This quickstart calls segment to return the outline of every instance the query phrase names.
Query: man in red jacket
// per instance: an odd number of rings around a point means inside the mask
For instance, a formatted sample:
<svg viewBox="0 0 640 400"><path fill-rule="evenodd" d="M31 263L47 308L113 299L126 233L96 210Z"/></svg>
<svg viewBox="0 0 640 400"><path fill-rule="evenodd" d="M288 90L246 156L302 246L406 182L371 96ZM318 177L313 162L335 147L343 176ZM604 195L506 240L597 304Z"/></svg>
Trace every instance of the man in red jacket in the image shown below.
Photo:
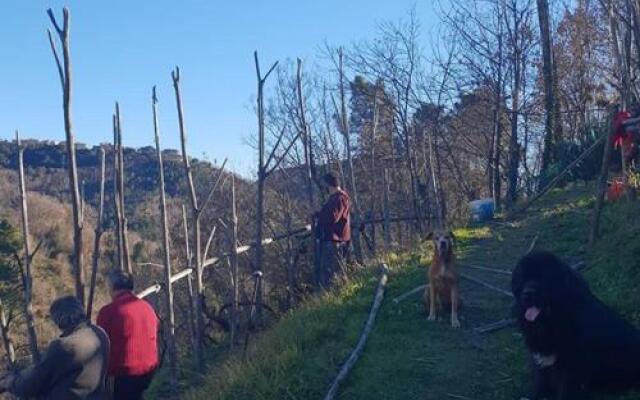
<svg viewBox="0 0 640 400"><path fill-rule="evenodd" d="M344 263L351 238L351 203L349 195L341 188L338 177L332 173L328 173L323 177L323 181L328 188L330 196L317 214L317 234L320 241L320 257L319 270L316 278L320 287L329 288L338 267L343 274L347 274Z"/></svg>
<svg viewBox="0 0 640 400"><path fill-rule="evenodd" d="M147 302L138 298L133 292L134 284L132 276L122 271L113 271L108 277L112 302L101 309L97 318L97 324L105 330L111 342L108 372L108 376L113 379L113 387L114 399L121 400L134 400L143 399L143 393L149 386L159 363L157 342L158 324L158 318L152 306Z"/></svg>

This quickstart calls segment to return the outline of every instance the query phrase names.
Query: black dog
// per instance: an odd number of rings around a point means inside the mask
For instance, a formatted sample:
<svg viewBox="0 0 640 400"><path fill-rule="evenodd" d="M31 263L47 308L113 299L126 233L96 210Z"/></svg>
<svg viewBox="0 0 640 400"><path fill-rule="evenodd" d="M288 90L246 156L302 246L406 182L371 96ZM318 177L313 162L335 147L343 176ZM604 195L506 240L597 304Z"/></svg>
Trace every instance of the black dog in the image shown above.
<svg viewBox="0 0 640 400"><path fill-rule="evenodd" d="M549 252L538 252L526 256L521 259L513 272L512 281L512 290L515 300L514 313L532 357L534 380L534 389L532 400L547 398L551 400L584 400L589 393L619 393L635 387L640 387L640 331L622 318L593 295L580 275Z"/></svg>

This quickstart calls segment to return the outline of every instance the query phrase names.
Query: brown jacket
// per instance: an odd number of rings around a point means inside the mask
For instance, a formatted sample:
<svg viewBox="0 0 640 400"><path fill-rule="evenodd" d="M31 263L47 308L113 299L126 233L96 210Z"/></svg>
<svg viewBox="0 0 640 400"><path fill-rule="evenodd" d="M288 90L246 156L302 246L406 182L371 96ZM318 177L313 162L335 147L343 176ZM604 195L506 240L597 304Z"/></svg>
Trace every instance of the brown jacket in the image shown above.
<svg viewBox="0 0 640 400"><path fill-rule="evenodd" d="M351 240L351 225L350 215L351 207L349 195L344 190L341 190L331 195L323 206L318 216L320 239L324 241L343 242L347 242Z"/></svg>
<svg viewBox="0 0 640 400"><path fill-rule="evenodd" d="M108 337L102 329L93 325L83 323L70 332L64 334L50 344L42 359L38 364L19 373L9 391L20 397L48 400L101 400L106 399L105 384L109 347Z"/></svg>

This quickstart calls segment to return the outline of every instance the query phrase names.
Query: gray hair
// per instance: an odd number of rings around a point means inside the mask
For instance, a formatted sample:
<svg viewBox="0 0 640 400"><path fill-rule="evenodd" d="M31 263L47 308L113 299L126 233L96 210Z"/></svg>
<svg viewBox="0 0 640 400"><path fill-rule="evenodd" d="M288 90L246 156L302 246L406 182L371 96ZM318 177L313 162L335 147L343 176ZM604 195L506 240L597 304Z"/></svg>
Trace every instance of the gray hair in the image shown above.
<svg viewBox="0 0 640 400"><path fill-rule="evenodd" d="M50 306L50 314L54 322L61 330L65 331L74 328L81 323L87 320L84 309L80 301L75 296L67 296L56 299Z"/></svg>
<svg viewBox="0 0 640 400"><path fill-rule="evenodd" d="M119 290L134 290L134 281L132 275L124 271L115 269L110 271L108 275L108 280L110 285L112 289Z"/></svg>

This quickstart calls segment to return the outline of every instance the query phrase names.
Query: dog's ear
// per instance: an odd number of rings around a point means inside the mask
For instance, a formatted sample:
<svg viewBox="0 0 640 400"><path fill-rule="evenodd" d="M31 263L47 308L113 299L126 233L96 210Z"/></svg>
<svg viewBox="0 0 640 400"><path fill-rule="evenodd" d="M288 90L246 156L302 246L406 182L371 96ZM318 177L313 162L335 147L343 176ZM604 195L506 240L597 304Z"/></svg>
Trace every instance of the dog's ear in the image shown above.
<svg viewBox="0 0 640 400"><path fill-rule="evenodd" d="M429 240L433 239L434 235L434 232L432 231L430 232L426 235L425 240Z"/></svg>

